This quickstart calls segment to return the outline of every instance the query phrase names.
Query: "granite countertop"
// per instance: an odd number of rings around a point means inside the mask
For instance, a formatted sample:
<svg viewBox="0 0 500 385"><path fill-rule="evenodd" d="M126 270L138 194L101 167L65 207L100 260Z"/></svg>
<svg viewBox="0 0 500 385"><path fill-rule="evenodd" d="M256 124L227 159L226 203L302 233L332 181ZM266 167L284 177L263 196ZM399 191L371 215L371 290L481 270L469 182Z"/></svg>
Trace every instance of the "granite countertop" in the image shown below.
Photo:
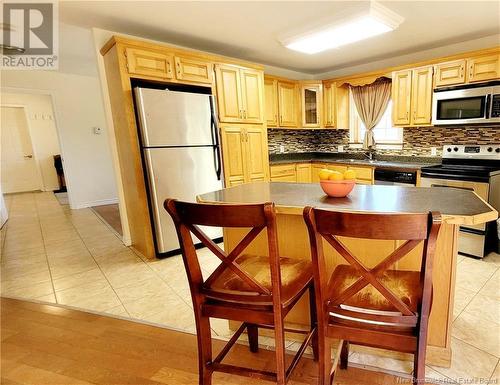
<svg viewBox="0 0 500 385"><path fill-rule="evenodd" d="M364 153L312 153L297 153L275 154L270 154L270 165L295 163L300 162L325 163L337 163L350 164L364 166L371 166L379 168L390 168L412 170L419 170L423 167L442 163L440 157L422 157L400 156L386 156L376 155L374 160L371 161L365 158Z"/></svg>
<svg viewBox="0 0 500 385"><path fill-rule="evenodd" d="M497 212L471 191L462 189L402 187L398 186L368 185L356 185L352 192L345 198L331 198L325 195L318 183L255 182L219 190L198 196L198 201L207 203L246 204L269 202L275 202L278 213L301 215L304 207L309 206L349 212L394 213L419 213L433 211L441 212L444 222L456 224L477 224L495 220L498 216Z"/></svg>

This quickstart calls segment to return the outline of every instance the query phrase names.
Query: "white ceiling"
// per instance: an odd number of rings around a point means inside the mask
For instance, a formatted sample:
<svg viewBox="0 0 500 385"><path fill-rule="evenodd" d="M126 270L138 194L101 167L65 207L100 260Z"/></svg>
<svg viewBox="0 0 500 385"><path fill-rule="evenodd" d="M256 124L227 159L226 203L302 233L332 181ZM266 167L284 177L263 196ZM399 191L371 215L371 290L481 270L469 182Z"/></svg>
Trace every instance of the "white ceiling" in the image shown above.
<svg viewBox="0 0 500 385"><path fill-rule="evenodd" d="M278 41L280 36L311 25L325 18L333 17L356 5L354 1L341 1L317 2L305 1L287 2L279 1L257 2L220 2L204 1L200 2L144 1L66 1L58 3L61 22L89 28L94 27L166 42L310 74L318 74L387 59L416 52L500 34L500 1L386 1L381 3L406 19L396 31L336 49L313 55L302 54L285 48Z"/></svg>

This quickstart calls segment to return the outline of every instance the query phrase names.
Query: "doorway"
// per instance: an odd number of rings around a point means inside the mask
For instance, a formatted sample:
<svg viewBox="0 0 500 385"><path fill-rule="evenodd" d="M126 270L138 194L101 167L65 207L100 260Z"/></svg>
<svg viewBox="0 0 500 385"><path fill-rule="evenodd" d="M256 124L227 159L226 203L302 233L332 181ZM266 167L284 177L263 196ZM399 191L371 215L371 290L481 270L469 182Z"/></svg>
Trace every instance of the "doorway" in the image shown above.
<svg viewBox="0 0 500 385"><path fill-rule="evenodd" d="M2 128L1 133L1 189L3 193L16 193L39 190L46 191L66 191L59 139L51 95L41 94L6 92L2 90L1 119Z"/></svg>
<svg viewBox="0 0 500 385"><path fill-rule="evenodd" d="M33 149L33 145L26 112L24 107L17 107L1 106L1 185L3 193L12 193L41 190L43 185L41 175Z"/></svg>

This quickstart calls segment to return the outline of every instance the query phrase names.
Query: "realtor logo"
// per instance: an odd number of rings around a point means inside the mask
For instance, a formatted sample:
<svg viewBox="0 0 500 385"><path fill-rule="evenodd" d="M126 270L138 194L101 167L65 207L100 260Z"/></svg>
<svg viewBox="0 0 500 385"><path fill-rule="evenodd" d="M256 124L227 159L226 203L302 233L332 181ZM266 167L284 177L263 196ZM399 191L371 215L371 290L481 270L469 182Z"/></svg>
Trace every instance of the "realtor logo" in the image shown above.
<svg viewBox="0 0 500 385"><path fill-rule="evenodd" d="M2 69L57 69L57 24L56 15L57 7L56 3L46 2L41 3L35 2L3 2L2 9L2 56L1 65Z"/></svg>

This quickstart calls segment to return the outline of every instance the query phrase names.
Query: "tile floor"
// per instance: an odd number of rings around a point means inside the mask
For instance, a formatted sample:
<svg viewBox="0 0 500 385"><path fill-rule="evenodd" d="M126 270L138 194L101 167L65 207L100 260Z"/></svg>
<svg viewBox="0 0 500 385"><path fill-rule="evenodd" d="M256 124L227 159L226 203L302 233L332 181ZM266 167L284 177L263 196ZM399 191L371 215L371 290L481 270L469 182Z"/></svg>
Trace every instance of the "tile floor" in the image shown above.
<svg viewBox="0 0 500 385"><path fill-rule="evenodd" d="M193 333L195 329L190 295L181 258L177 257L154 261L144 260L122 244L115 231L90 209L72 210L58 202L52 193L27 193L5 196L10 218L1 231L1 296L39 300L139 320ZM459 256L452 337L453 357L451 368L427 367L427 377L449 384L463 383L467 378L478 384L500 379L500 255L492 254L480 261ZM369 353L353 352L350 357L350 363L368 368L379 368L392 373L412 373L412 362L391 358L382 358ZM203 273L208 275L218 264L217 258L204 249L201 253ZM213 320L212 325L214 337L227 339L230 334L226 321ZM264 347L273 345L272 339L263 337L261 342ZM296 350L298 343L288 342L289 349Z"/></svg>

